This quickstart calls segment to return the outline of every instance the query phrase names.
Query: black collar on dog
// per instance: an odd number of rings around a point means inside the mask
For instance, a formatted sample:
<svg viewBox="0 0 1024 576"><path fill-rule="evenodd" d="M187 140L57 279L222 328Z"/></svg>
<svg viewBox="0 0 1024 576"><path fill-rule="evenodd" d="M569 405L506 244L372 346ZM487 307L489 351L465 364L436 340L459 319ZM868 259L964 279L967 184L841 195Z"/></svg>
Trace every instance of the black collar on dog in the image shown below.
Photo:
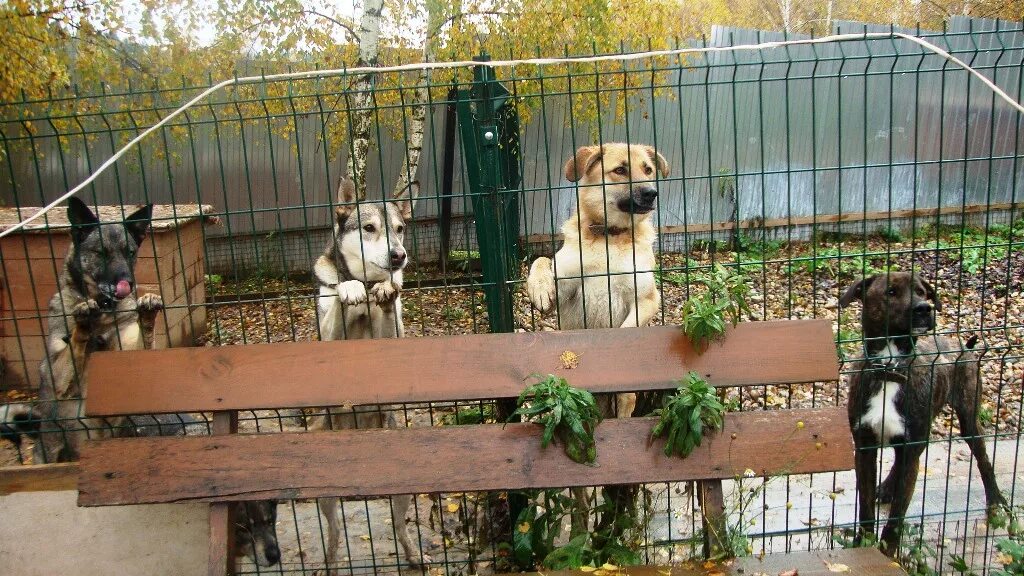
<svg viewBox="0 0 1024 576"><path fill-rule="evenodd" d="M628 228L620 227L609 227L599 224L591 224L588 228L594 235L616 236L624 233L628 231Z"/></svg>
<svg viewBox="0 0 1024 576"><path fill-rule="evenodd" d="M891 367L887 367L872 365L874 375L881 380L892 381L902 384L909 382L909 367L905 367L900 371Z"/></svg>

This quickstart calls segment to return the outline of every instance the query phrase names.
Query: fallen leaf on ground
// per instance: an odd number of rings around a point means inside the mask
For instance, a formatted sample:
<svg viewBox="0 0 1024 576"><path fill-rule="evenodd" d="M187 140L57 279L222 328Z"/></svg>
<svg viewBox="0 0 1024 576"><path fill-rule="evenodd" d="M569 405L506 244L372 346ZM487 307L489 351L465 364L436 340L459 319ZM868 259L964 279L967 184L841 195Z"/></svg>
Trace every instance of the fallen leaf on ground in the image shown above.
<svg viewBox="0 0 1024 576"><path fill-rule="evenodd" d="M780 576L798 576L798 570L795 568L790 570L781 572L777 575Z"/></svg>
<svg viewBox="0 0 1024 576"><path fill-rule="evenodd" d="M850 571L849 566L841 563L831 563L827 561L823 561L829 571L837 573Z"/></svg>

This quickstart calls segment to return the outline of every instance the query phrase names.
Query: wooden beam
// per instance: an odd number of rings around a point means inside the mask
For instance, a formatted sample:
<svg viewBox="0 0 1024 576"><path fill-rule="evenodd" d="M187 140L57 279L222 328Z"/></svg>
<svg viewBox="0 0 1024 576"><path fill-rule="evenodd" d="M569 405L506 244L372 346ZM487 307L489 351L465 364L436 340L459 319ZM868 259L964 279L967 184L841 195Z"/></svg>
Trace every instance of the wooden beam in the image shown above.
<svg viewBox="0 0 1024 576"><path fill-rule="evenodd" d="M56 464L11 466L0 468L0 496L20 492L76 490L79 467L78 463L62 463Z"/></svg>
<svg viewBox="0 0 1024 576"><path fill-rule="evenodd" d="M532 375L550 373L566 377L572 384L597 392L630 391L674 388L689 369L699 372L715 386L794 383L838 380L838 360L829 319L739 323L724 339L699 355L675 325L643 328L539 332L377 340L278 343L241 346L197 347L141 351L97 352L90 357L86 377L90 385L86 411L89 416L283 408L509 398L519 395ZM578 368L567 369L559 358L567 349L579 357Z"/></svg>
<svg viewBox="0 0 1024 576"><path fill-rule="evenodd" d="M84 506L203 501L239 501L274 498L367 497L416 493L509 490L732 478L751 468L757 475L794 474L852 469L854 450L844 407L728 413L723 431L705 439L701 446L685 459L663 455L663 441L647 442L654 418L607 419L596 428L597 467L572 463L557 445L540 449L541 428L535 424L453 426L195 437L107 439L84 444L78 503Z"/></svg>
<svg viewBox="0 0 1024 576"><path fill-rule="evenodd" d="M209 576L232 576L236 571L234 533L231 503L225 502L210 503L209 511L208 572ZM228 435L237 433L238 420L236 412L230 411L214 412L211 431L214 436Z"/></svg>
<svg viewBox="0 0 1024 576"><path fill-rule="evenodd" d="M885 220L904 218L925 218L943 215L984 213L990 211L1017 209L1024 207L1024 201L1014 203L999 203L984 205L975 205L868 212L850 212L839 215L835 214L766 219L756 218L736 222L728 221L705 224L671 225L659 227L659 234L694 233L701 233L739 229L775 228L793 226ZM562 240L562 234L533 234L525 237L526 243L541 243Z"/></svg>

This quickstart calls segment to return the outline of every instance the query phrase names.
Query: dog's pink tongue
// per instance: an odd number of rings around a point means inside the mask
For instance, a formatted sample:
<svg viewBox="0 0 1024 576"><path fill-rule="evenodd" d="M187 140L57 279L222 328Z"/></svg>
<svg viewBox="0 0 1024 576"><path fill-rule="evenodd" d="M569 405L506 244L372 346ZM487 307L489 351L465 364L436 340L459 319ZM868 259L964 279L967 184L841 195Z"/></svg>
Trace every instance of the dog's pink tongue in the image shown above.
<svg viewBox="0 0 1024 576"><path fill-rule="evenodd" d="M125 280L122 280L117 283L115 293L116 298L125 298L130 294L131 290L131 286L129 282Z"/></svg>

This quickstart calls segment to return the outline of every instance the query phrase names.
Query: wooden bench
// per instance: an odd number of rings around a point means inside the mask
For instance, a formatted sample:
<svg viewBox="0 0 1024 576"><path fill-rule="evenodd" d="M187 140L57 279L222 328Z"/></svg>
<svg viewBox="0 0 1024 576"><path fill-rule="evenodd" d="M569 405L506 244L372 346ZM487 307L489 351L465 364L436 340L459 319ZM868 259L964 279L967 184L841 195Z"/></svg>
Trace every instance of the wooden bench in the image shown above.
<svg viewBox="0 0 1024 576"><path fill-rule="evenodd" d="M175 412L214 412L213 436L113 439L88 442L82 452L78 504L85 506L201 501L211 503L210 575L230 571L228 502L271 498L368 497L407 494L553 488L699 480L705 527L723 523L722 480L738 477L749 469L759 476L852 470L853 446L843 407L728 413L723 430L685 459L664 457L661 440L647 445L653 418L607 419L596 428L598 467L575 465L557 448L540 449L540 428L533 424L502 424L268 434L235 434L237 410L502 399L518 397L532 373L554 373L596 393L671 389L691 369L716 386L787 384L838 380L838 363L832 330L827 320L744 323L731 330L727 340L698 355L675 327L498 334L392 340L286 343L93 354L85 374L89 381L88 416L104 416ZM849 566L873 566L871 573L902 573L875 550L826 552ZM788 559L803 575L823 566L817 555L805 554ZM559 358L568 350L579 356L578 366L568 369Z"/></svg>

